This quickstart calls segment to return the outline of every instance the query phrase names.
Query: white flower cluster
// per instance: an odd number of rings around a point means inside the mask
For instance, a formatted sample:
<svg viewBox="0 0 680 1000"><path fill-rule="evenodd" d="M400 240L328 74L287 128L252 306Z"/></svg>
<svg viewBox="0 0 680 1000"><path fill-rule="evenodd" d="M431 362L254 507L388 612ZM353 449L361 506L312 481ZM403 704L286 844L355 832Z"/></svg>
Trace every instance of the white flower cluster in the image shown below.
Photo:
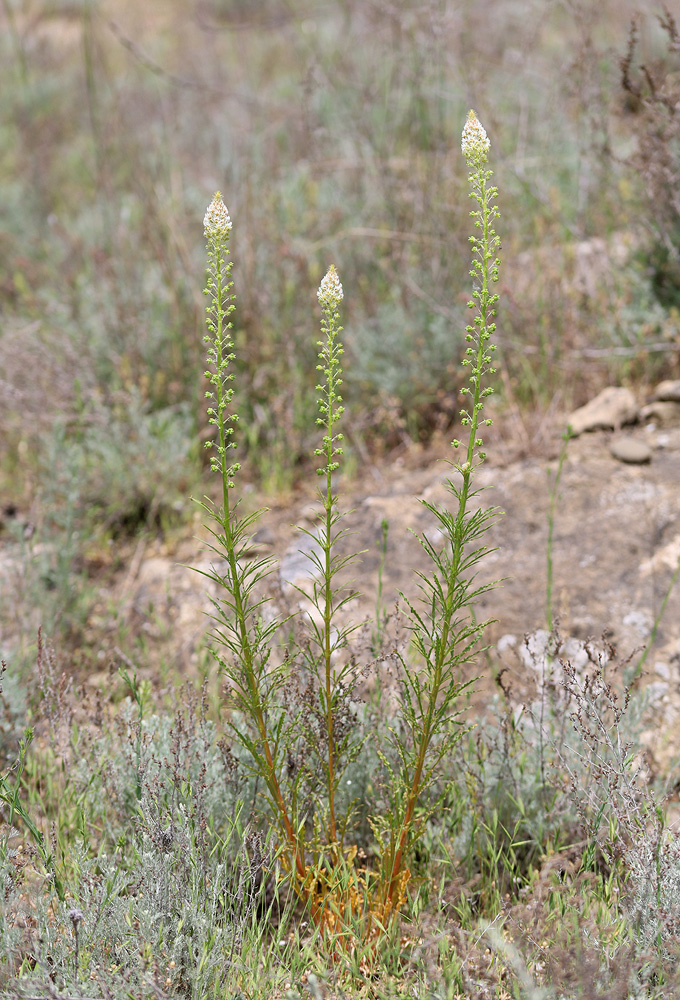
<svg viewBox="0 0 680 1000"><path fill-rule="evenodd" d="M204 230L207 235L213 235L226 234L232 227L232 225L229 214L219 191L215 195L211 203L208 207L204 219Z"/></svg>
<svg viewBox="0 0 680 1000"><path fill-rule="evenodd" d="M322 306L327 304L338 303L343 300L343 289L334 265L331 265L328 270L319 287L317 294L318 299Z"/></svg>
<svg viewBox="0 0 680 1000"><path fill-rule="evenodd" d="M478 119L474 111L470 109L462 134L462 152L469 165L478 165L486 162L490 144L486 131Z"/></svg>

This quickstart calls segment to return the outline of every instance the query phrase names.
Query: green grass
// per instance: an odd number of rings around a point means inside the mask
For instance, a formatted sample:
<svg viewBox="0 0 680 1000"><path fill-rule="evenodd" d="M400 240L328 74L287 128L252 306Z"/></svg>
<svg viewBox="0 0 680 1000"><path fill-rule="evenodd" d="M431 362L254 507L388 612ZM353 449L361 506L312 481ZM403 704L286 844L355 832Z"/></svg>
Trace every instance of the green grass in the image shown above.
<svg viewBox="0 0 680 1000"><path fill-rule="evenodd" d="M59 695L58 676L47 662L38 724L42 734L27 754L21 790L22 807L44 833L45 854L35 851L18 813L0 841L6 895L1 909L0 983L7 996L43 995L51 982L61 995L166 996L303 996L318 977L323 996L421 997L496 996L538 997L675 996L677 843L670 831L654 830L654 800L636 780L634 767L602 742L591 755L586 736L601 720L616 739L634 741L638 694L611 729L613 703L594 672L590 710L580 704L584 728L562 729L563 706L548 702L544 710L545 739L539 743L532 722L517 723L498 705L483 728L460 745L442 775L447 807L433 815L414 855L412 884L399 926L376 955L360 948L331 963L326 941L281 879L256 780L236 746L230 748L198 691L177 691L177 707L156 708L149 693L132 682L135 695L113 707ZM364 791L364 807L380 806L372 741L382 740L396 720L367 712L356 724L372 736L347 773ZM619 788L599 805L591 801L592 767L603 763ZM647 888L654 886L657 835L666 845L655 905L635 917ZM49 876L51 864L63 890L63 902ZM369 834L362 842L370 860L375 847ZM573 708L582 696L572 688ZM625 804L626 786L635 796Z"/></svg>

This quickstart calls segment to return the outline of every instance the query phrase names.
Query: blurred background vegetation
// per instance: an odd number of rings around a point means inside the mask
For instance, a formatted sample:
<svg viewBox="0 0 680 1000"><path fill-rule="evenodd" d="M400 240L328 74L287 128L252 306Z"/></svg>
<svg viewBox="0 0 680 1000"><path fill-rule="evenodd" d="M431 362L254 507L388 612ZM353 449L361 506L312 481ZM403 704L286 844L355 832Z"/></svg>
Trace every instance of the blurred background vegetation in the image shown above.
<svg viewBox="0 0 680 1000"><path fill-rule="evenodd" d="M502 402L516 415L520 450L539 446L548 418L580 404L604 384L677 375L680 223L679 42L672 17L662 6L633 22L634 2L613 0L220 0L1 0L0 21L0 484L4 532L31 555L23 598L49 630L77 630L86 613L81 586L90 547L165 528L183 516L204 472L203 288L205 257L201 218L216 188L222 192L232 217L240 455L249 478L271 495L291 489L315 446L316 288L329 262L336 263L345 289L346 435L351 460L424 441L454 424L458 406L459 363L469 284L467 177L458 148L467 108L475 107L492 141L494 178L501 192L504 259L499 335Z"/></svg>

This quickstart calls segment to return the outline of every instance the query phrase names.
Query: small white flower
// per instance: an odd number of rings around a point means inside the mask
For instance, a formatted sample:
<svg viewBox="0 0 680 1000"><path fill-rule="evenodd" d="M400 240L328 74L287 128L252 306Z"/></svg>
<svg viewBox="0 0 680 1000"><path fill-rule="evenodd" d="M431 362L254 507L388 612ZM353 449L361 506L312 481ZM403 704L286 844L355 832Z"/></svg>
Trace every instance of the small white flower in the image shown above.
<svg viewBox="0 0 680 1000"><path fill-rule="evenodd" d="M331 265L328 270L319 287L317 294L319 301L322 305L339 303L343 298L343 289L334 265Z"/></svg>
<svg viewBox="0 0 680 1000"><path fill-rule="evenodd" d="M462 134L462 152L469 165L478 165L487 161L490 144L486 131L478 119L474 111L470 109Z"/></svg>
<svg viewBox="0 0 680 1000"><path fill-rule="evenodd" d="M204 219L204 230L207 235L213 235L226 234L232 227L232 225L229 214L218 190L206 211Z"/></svg>

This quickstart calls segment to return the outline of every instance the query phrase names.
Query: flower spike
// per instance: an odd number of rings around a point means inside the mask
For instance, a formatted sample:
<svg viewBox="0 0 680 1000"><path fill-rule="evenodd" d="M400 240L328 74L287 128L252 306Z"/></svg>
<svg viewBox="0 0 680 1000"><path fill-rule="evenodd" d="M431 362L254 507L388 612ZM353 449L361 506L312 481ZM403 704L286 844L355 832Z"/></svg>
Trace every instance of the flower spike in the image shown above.
<svg viewBox="0 0 680 1000"><path fill-rule="evenodd" d="M317 295L319 302L323 305L337 304L342 301L344 295L342 285L339 279L336 269L334 265L330 266L318 289Z"/></svg>
<svg viewBox="0 0 680 1000"><path fill-rule="evenodd" d="M222 199L220 192L218 190L206 211L204 218L204 230L206 236L214 235L215 236L226 235L232 227L232 225L228 211Z"/></svg>
<svg viewBox="0 0 680 1000"><path fill-rule="evenodd" d="M490 143L485 130L474 111L470 110L463 129L461 146L463 154L469 166L476 166L487 162Z"/></svg>

